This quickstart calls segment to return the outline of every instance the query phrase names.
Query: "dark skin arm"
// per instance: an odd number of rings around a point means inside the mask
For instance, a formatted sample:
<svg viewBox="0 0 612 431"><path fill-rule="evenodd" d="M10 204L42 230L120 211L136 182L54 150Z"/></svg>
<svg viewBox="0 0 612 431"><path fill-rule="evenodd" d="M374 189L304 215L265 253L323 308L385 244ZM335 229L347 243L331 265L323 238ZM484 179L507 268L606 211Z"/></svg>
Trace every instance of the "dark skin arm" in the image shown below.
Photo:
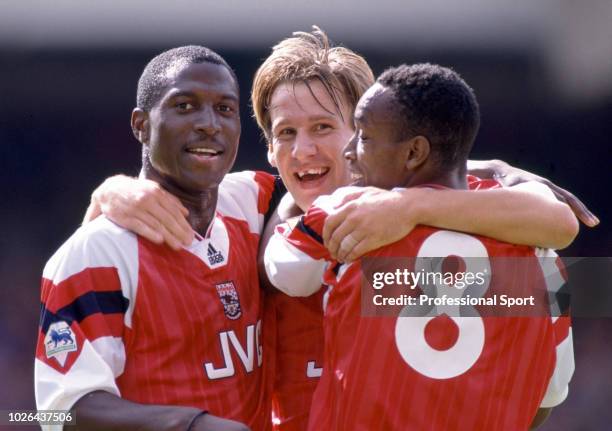
<svg viewBox="0 0 612 431"><path fill-rule="evenodd" d="M523 182L533 181L541 183L547 186L553 193L558 200L569 205L572 210L578 219L587 226L593 227L599 224L599 219L588 209L584 203L573 194L567 190L556 185L548 179L519 168L512 166L501 160L488 160L484 161L468 160L468 170L470 174L482 178L496 180L506 187L510 187Z"/></svg>
<svg viewBox="0 0 612 431"><path fill-rule="evenodd" d="M135 403L103 391L94 391L82 397L73 407L76 422L76 426L65 426L66 430L91 431L186 431L190 425L189 431L247 431L250 429L245 425L235 421L221 418L208 414L201 414L201 410L193 407L150 405Z"/></svg>
<svg viewBox="0 0 612 431"><path fill-rule="evenodd" d="M152 181L121 176L116 176L108 179L94 191L83 223L87 223L103 213L117 224L140 235L156 243L166 243L175 249L180 249L182 245L188 246L193 239L193 230L185 218L187 211L177 199ZM468 161L468 167L471 174L484 178L495 178L506 186L512 185L518 182L536 181L547 185L561 202L567 203L579 219L592 228L600 222L579 199L569 192L557 186L544 178L513 167L502 161L492 160L490 161ZM384 241L380 244L371 244L352 256L351 260L378 246L389 242ZM339 213L339 225L347 216L347 210ZM544 244L529 242L526 244L544 246ZM348 232L338 236L342 239L351 230L349 226ZM337 251L339 242L332 249ZM497 238L505 241L513 238ZM408 233L407 229L400 237ZM496 237L489 232L488 236Z"/></svg>

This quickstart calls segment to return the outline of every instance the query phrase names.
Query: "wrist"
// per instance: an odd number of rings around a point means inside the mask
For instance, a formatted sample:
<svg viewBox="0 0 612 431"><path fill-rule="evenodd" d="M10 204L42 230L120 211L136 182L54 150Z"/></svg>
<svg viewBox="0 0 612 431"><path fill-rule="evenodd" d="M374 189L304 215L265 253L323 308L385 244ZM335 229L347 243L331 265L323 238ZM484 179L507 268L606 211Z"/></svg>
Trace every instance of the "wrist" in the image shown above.
<svg viewBox="0 0 612 431"><path fill-rule="evenodd" d="M428 203L431 199L431 190L423 188L408 188L400 191L401 197L400 202L402 203L399 214L405 215L400 218L406 222L411 228L418 224L427 224L430 212Z"/></svg>

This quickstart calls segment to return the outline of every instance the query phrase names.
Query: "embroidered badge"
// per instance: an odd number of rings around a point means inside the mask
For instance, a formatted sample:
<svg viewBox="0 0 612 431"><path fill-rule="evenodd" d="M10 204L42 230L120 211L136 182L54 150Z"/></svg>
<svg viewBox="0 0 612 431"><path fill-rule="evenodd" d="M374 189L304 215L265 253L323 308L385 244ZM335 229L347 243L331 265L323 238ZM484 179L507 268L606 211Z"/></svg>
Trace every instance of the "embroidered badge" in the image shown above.
<svg viewBox="0 0 612 431"><path fill-rule="evenodd" d="M47 358L55 357L61 366L64 366L67 357L69 353L78 350L77 341L75 336L67 322L63 321L59 321L51 324L49 327L44 340Z"/></svg>
<svg viewBox="0 0 612 431"><path fill-rule="evenodd" d="M216 284L216 289L222 304L223 304L225 314L229 319L234 320L238 319L241 315L241 308L238 293L233 282L228 280L227 282Z"/></svg>

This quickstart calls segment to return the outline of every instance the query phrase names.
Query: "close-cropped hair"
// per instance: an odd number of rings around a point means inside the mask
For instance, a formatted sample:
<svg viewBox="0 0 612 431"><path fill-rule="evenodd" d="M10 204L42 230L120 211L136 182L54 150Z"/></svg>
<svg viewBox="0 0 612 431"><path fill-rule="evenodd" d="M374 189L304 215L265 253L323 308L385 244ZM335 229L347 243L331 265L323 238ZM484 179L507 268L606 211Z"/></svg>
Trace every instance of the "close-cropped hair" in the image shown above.
<svg viewBox="0 0 612 431"><path fill-rule="evenodd" d="M137 91L137 107L145 111L149 111L161 97L171 78L170 70L192 64L197 64L206 62L226 67L231 74L238 89L238 81L234 72L225 60L218 53L204 46L190 45L174 48L163 52L152 59L146 66L139 79Z"/></svg>
<svg viewBox="0 0 612 431"><path fill-rule="evenodd" d="M398 105L396 141L407 140L420 135L426 137L430 142L432 154L443 168L453 168L466 161L471 150L480 125L479 107L473 90L455 71L442 66L425 63L426 64L403 65L386 70L376 81L382 85L390 89Z"/></svg>
<svg viewBox="0 0 612 431"><path fill-rule="evenodd" d="M271 135L271 123L269 109L272 94L280 84L289 83L294 85L302 83L307 86L314 97L310 84L317 81L323 85L333 102L337 113L342 117L341 104L346 103L352 112L361 96L374 82L374 76L369 66L363 57L344 47L331 47L326 33L314 25L312 32L296 32L273 47L272 53L259 68L255 74L252 91L252 100L254 115L258 124L269 143ZM318 99L317 101L324 109L328 110ZM344 119L352 123L352 119Z"/></svg>

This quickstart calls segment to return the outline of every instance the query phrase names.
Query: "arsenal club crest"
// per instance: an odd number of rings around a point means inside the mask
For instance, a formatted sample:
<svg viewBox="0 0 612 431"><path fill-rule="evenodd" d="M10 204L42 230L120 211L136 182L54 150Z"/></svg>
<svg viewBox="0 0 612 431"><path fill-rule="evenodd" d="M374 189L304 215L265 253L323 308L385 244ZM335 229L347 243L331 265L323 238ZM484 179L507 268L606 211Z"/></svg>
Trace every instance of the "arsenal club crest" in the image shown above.
<svg viewBox="0 0 612 431"><path fill-rule="evenodd" d="M222 304L227 318L234 320L238 319L242 313L238 293L233 282L228 280L227 282L216 284L216 289Z"/></svg>

